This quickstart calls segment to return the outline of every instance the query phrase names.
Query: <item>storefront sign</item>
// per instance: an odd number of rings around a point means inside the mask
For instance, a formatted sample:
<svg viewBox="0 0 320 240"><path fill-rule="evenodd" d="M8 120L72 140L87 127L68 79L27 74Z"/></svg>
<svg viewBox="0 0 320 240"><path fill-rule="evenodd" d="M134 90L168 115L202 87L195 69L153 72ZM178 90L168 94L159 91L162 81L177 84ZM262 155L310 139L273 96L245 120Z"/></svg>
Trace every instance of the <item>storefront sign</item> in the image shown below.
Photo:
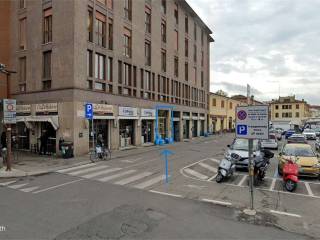
<svg viewBox="0 0 320 240"><path fill-rule="evenodd" d="M18 116L30 115L31 113L31 105L16 105L16 111Z"/></svg>
<svg viewBox="0 0 320 240"><path fill-rule="evenodd" d="M93 109L94 115L112 115L114 114L114 110L113 105L101 104L93 104Z"/></svg>
<svg viewBox="0 0 320 240"><path fill-rule="evenodd" d="M137 108L127 107L119 107L119 116L123 116L136 117L137 115Z"/></svg>
<svg viewBox="0 0 320 240"><path fill-rule="evenodd" d="M42 104L36 104L36 113L50 113L54 112L57 113L58 111L58 104L56 103L44 103Z"/></svg>
<svg viewBox="0 0 320 240"><path fill-rule="evenodd" d="M155 117L155 109L141 109L141 117Z"/></svg>
<svg viewBox="0 0 320 240"><path fill-rule="evenodd" d="M14 99L3 99L3 123L6 124L15 124L16 122L16 100Z"/></svg>

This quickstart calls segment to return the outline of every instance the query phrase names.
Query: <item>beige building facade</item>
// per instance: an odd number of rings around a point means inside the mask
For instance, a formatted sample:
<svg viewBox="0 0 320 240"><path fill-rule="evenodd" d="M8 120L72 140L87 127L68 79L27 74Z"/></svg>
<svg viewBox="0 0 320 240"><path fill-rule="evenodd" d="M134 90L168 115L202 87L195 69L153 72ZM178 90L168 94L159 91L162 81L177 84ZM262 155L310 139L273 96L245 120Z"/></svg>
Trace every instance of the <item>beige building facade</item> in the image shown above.
<svg viewBox="0 0 320 240"><path fill-rule="evenodd" d="M295 96L289 96L287 97L280 97L276 100L272 100L270 103L271 115L271 121L274 122L287 122L291 125L300 125L302 124L304 120L308 119L311 115L310 108L308 104L304 99L300 100L296 99Z"/></svg>
<svg viewBox="0 0 320 240"><path fill-rule="evenodd" d="M244 104L243 102L224 96L212 93L210 93L209 102L209 115L210 113L209 120L209 131L213 133L217 133L223 131L234 131L235 127L235 121L236 107Z"/></svg>
<svg viewBox="0 0 320 240"><path fill-rule="evenodd" d="M80 155L88 152L94 137L102 133L106 145L112 149L130 148L136 146L153 144L157 135L164 139L173 139L177 141L203 135L207 132L210 56L211 31L184 0L177 1L125 0L46 0L40 1L11 1L10 14L10 66L19 73L12 77L11 95L17 100L17 125L15 131L21 148L37 151L41 135L45 133L48 138L48 152L59 152L59 139L73 142L75 154ZM84 118L84 107L86 103L94 103L93 132L91 122ZM154 111L158 105L160 111Z"/></svg>

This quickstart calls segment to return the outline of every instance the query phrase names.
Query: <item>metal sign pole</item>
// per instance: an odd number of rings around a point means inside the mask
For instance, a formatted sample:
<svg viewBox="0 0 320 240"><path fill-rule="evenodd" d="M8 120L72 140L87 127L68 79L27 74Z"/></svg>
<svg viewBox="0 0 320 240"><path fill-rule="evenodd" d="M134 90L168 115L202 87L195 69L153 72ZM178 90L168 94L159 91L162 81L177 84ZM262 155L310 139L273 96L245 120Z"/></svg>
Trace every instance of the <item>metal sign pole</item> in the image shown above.
<svg viewBox="0 0 320 240"><path fill-rule="evenodd" d="M95 149L95 143L94 130L94 126L93 115L91 119L92 125L92 132L93 146L93 152Z"/></svg>
<svg viewBox="0 0 320 240"><path fill-rule="evenodd" d="M11 171L11 153L12 149L11 146L11 124L7 124L6 130L7 146L7 155L6 164L7 166L6 171Z"/></svg>
<svg viewBox="0 0 320 240"><path fill-rule="evenodd" d="M253 210L254 208L254 191L253 187L254 177L254 171L253 154L253 139L249 139L248 142L249 140L248 148L249 146L249 172L250 190L250 196L251 194L250 203L250 209Z"/></svg>

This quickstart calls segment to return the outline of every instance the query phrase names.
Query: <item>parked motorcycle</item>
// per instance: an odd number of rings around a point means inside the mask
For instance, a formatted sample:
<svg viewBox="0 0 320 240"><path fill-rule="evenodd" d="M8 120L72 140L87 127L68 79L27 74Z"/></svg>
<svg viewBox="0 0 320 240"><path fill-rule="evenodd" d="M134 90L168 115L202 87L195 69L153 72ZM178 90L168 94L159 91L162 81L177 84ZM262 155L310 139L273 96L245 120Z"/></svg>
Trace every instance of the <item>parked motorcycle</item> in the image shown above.
<svg viewBox="0 0 320 240"><path fill-rule="evenodd" d="M263 155L258 157L254 157L254 179L256 184L257 184L263 181L265 177L267 170L270 164L270 159L274 157L274 153L268 150L263 150Z"/></svg>
<svg viewBox="0 0 320 240"><path fill-rule="evenodd" d="M287 161L286 162L283 167L283 174L282 172L283 177L284 185L287 191L292 192L296 189L299 179L298 180L299 167L297 163L296 165L296 162L291 159Z"/></svg>
<svg viewBox="0 0 320 240"><path fill-rule="evenodd" d="M235 163L236 160L240 159L240 157L238 154L233 153L230 157L226 157L223 159L221 161L219 165L218 172L216 177L216 181L217 183L221 183L224 179L229 177L232 176L235 171L236 166Z"/></svg>

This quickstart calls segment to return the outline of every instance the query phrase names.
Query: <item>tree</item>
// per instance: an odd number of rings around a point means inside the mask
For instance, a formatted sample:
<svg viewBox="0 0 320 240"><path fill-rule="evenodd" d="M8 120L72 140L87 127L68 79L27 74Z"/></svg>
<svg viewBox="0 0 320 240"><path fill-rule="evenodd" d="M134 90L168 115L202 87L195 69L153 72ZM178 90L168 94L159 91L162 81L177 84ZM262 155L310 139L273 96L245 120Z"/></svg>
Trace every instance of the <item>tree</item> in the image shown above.
<svg viewBox="0 0 320 240"><path fill-rule="evenodd" d="M229 95L224 91L220 89L220 90L217 91L216 94L219 95L226 97Z"/></svg>

